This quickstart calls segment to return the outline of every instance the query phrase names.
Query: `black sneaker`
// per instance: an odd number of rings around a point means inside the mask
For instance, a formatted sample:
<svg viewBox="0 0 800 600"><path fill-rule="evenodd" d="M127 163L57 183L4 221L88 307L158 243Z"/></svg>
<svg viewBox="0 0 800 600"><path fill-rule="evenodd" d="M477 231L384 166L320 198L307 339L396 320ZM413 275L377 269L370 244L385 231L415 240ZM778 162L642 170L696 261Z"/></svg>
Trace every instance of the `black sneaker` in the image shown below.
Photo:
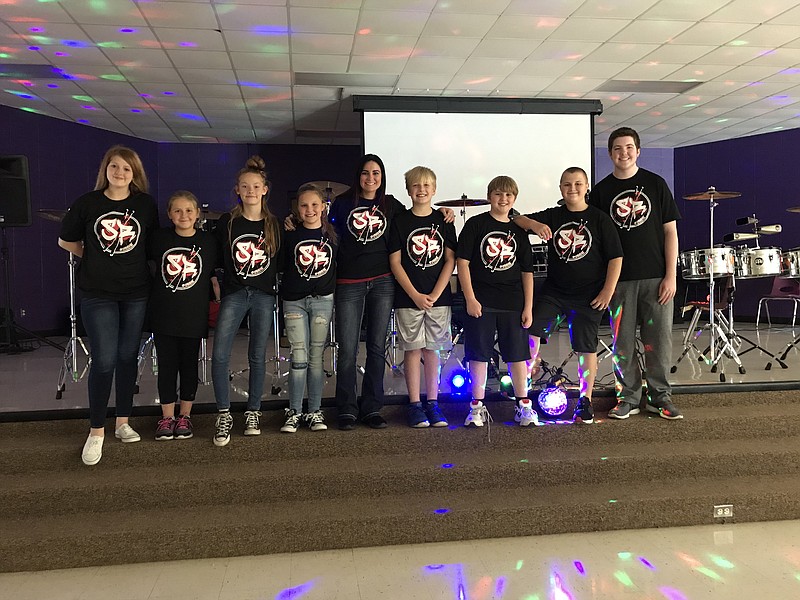
<svg viewBox="0 0 800 600"><path fill-rule="evenodd" d="M584 396L580 398L574 412L573 419L574 422L581 422L587 424L593 423L594 412L591 404L591 400Z"/></svg>
<svg viewBox="0 0 800 600"><path fill-rule="evenodd" d="M638 406L621 400L617 404L616 406L609 411L608 416L611 418L622 420L626 419L630 416L639 414L640 410Z"/></svg>
<svg viewBox="0 0 800 600"><path fill-rule="evenodd" d="M378 413L368 416L363 419L363 422L371 428L374 429L382 429L387 427L387 421Z"/></svg>
<svg viewBox="0 0 800 600"><path fill-rule="evenodd" d="M356 424L356 418L350 415L344 415L338 417L338 429L345 431L349 431L354 429Z"/></svg>
<svg viewBox="0 0 800 600"><path fill-rule="evenodd" d="M648 412L657 414L663 418L670 420L674 420L683 419L683 415L677 407L672 403L671 398L658 403L658 405L652 404L648 401L646 405L646 408Z"/></svg>
<svg viewBox="0 0 800 600"><path fill-rule="evenodd" d="M286 417L284 425L280 428L280 432L293 433L297 432L299 426L302 418L301 414L292 409L287 408L285 411L285 417Z"/></svg>

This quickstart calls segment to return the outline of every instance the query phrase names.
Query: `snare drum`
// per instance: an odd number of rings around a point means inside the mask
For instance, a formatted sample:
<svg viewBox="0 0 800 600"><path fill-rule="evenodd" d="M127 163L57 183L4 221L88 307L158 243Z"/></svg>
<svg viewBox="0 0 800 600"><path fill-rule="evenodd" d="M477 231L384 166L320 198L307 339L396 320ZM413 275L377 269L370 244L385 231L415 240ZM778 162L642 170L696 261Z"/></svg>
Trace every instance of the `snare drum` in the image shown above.
<svg viewBox="0 0 800 600"><path fill-rule="evenodd" d="M680 257L680 264L683 278L687 280L696 280L707 279L713 267L714 276L720 277L729 275L734 273L735 266L734 253L733 249L728 247L719 247L711 249L697 249L681 252Z"/></svg>
<svg viewBox="0 0 800 600"><path fill-rule="evenodd" d="M781 274L785 277L796 278L800 278L800 248L793 248L782 253L782 267Z"/></svg>
<svg viewBox="0 0 800 600"><path fill-rule="evenodd" d="M742 279L748 279L775 276L780 275L782 270L782 254L780 249L775 247L757 248L753 248L741 247L736 250L736 277Z"/></svg>

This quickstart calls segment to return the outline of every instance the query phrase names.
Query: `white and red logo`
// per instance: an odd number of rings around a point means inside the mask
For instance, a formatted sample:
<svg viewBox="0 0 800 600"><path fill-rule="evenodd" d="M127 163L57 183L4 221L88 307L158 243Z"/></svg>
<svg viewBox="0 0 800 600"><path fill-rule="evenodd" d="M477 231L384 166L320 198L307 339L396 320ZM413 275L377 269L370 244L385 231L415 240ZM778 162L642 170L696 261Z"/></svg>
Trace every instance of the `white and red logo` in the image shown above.
<svg viewBox="0 0 800 600"><path fill-rule="evenodd" d="M181 247L171 248L162 255L161 270L162 278L166 287L174 292L187 290L193 287L199 279L202 272L202 259L199 253L201 249L195 246L191 248Z"/></svg>
<svg viewBox="0 0 800 600"><path fill-rule="evenodd" d="M232 246L232 252L234 267L236 274L244 279L258 276L264 273L269 267L271 263L271 258L267 249L266 242L263 233L259 235L251 234L245 234L235 239Z"/></svg>
<svg viewBox="0 0 800 600"><path fill-rule="evenodd" d="M586 256L591 248L592 244L592 237L591 233L584 223L572 222L563 225L557 230L553 236L553 246L557 256L566 262L572 262L580 260Z"/></svg>
<svg viewBox="0 0 800 600"><path fill-rule="evenodd" d="M326 238L324 238L319 241L307 240L299 243L295 246L294 253L294 263L297 270L301 277L308 280L321 278L328 273L333 263L332 259L333 253L332 249Z"/></svg>
<svg viewBox="0 0 800 600"><path fill-rule="evenodd" d="M111 255L128 253L137 246L141 231L141 225L133 215L134 211L127 211L123 212L113 211L100 216L95 222L94 231L103 251Z"/></svg>
<svg viewBox="0 0 800 600"><path fill-rule="evenodd" d="M486 235L481 242L480 248L481 254L481 258L485 267L491 272L505 271L513 267L516 262L517 243L516 236L511 232L499 232L495 231Z"/></svg>
<svg viewBox="0 0 800 600"><path fill-rule="evenodd" d="M615 197L610 206L610 215L615 224L621 229L629 230L643 225L648 219L651 213L652 205L648 196L644 193L643 188L636 187L632 190L626 190Z"/></svg>
<svg viewBox="0 0 800 600"><path fill-rule="evenodd" d="M353 210L349 215L347 221L348 230L354 236L356 240L364 244L377 240L384 234L387 226L387 221L385 216L378 208L376 204L370 208L360 207Z"/></svg>
<svg viewBox="0 0 800 600"><path fill-rule="evenodd" d="M430 227L420 228L414 231L408 236L406 246L406 251L414 266L423 269L429 268L438 264L444 255L444 239L439 229L438 225L431 225Z"/></svg>

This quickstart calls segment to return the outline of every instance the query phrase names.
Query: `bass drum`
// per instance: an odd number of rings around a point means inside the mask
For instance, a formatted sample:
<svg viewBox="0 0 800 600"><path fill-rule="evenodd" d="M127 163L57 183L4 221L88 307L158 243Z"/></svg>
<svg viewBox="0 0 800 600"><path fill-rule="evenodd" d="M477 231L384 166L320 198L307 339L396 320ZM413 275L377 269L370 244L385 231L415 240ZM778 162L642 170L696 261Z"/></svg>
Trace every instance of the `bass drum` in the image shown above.
<svg viewBox="0 0 800 600"><path fill-rule="evenodd" d="M781 275L785 277L796 278L800 278L800 248L793 248L782 253L782 266Z"/></svg>
<svg viewBox="0 0 800 600"><path fill-rule="evenodd" d="M743 247L736 250L736 268L735 277L742 279L750 279L768 277L780 275L782 270L782 253L780 248L771 247L761 248L751 248Z"/></svg>
<svg viewBox="0 0 800 600"><path fill-rule="evenodd" d="M687 280L700 280L708 278L712 268L715 277L723 277L734 273L734 256L733 249L728 247L718 247L711 249L696 249L682 252L679 257L681 270L683 278Z"/></svg>

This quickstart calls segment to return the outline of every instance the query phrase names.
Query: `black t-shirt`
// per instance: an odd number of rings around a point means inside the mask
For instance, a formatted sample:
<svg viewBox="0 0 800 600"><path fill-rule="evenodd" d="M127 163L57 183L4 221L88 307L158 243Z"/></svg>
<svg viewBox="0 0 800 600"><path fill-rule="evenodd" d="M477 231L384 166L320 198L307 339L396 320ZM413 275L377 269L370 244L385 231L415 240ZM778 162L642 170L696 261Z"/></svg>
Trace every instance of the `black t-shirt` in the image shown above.
<svg viewBox="0 0 800 600"><path fill-rule="evenodd" d="M78 269L77 284L86 297L104 298L114 300L128 300L148 297L150 288L150 276L147 264L147 237L159 227L156 203L151 195L144 193L134 193L124 200L111 200L100 190L95 190L78 198L66 214L62 223L60 238L69 242L84 242L83 256Z"/></svg>
<svg viewBox="0 0 800 600"><path fill-rule="evenodd" d="M338 246L322 228L308 229L301 224L293 231L285 232L282 247L282 277L280 293L283 300L298 300L310 296L326 296L334 293L336 280L336 255Z"/></svg>
<svg viewBox="0 0 800 600"><path fill-rule="evenodd" d="M206 337L208 333L208 322L210 282L217 261L217 242L210 233L198 230L190 237L180 236L170 227L154 231L149 244L149 259L155 263L155 279L150 298L148 317L149 329L155 333L179 337L196 338Z"/></svg>
<svg viewBox="0 0 800 600"><path fill-rule="evenodd" d="M219 219L215 234L218 240L224 273L223 295L228 295L248 286L256 288L272 295L276 295L277 249L269 249L265 240L264 220L251 221L242 216L236 218L231 222L231 213L227 213ZM280 228L276 228L276 240L280 240ZM231 227L229 232L229 222Z"/></svg>
<svg viewBox="0 0 800 600"><path fill-rule="evenodd" d="M330 220L336 230L339 242L339 248L337 262L337 278L363 280L387 274L391 272L388 260L388 235L392 219L406 208L392 195L385 195L385 211L381 209L378 202L361 198L355 207L351 198L341 197L334 201L330 209Z"/></svg>
<svg viewBox="0 0 800 600"><path fill-rule="evenodd" d="M512 222L499 222L491 216L490 211L472 217L466 222L458 241L457 258L468 260L472 285L477 300L484 307L502 310L522 311L524 304L524 296L521 277L522 272L533 272L531 245L527 233Z"/></svg>
<svg viewBox="0 0 800 600"><path fill-rule="evenodd" d="M401 252L401 264L416 291L425 294L432 292L444 267L445 249L449 248L455 251L457 246L455 227L452 223L445 223L444 217L440 211L434 210L430 215L422 217L416 215L409 209L396 215L391 227L388 246L389 253ZM394 308L417 308L414 303L399 284L396 287ZM437 300L434 306L448 306L452 304L449 284Z"/></svg>
<svg viewBox="0 0 800 600"><path fill-rule="evenodd" d="M633 177L626 179L619 179L612 174L608 175L591 190L589 202L610 216L618 231L625 257L619 281L661 278L666 274L663 224L682 218L672 195L663 177L640 167Z"/></svg>
<svg viewBox="0 0 800 600"><path fill-rule="evenodd" d="M621 244L616 229L608 216L594 206L588 206L584 211L572 212L562 205L529 215L533 219L549 226L554 236L547 242L548 252L548 271L544 291L555 295L593 299L604 285L608 262L612 259L623 256Z"/></svg>

